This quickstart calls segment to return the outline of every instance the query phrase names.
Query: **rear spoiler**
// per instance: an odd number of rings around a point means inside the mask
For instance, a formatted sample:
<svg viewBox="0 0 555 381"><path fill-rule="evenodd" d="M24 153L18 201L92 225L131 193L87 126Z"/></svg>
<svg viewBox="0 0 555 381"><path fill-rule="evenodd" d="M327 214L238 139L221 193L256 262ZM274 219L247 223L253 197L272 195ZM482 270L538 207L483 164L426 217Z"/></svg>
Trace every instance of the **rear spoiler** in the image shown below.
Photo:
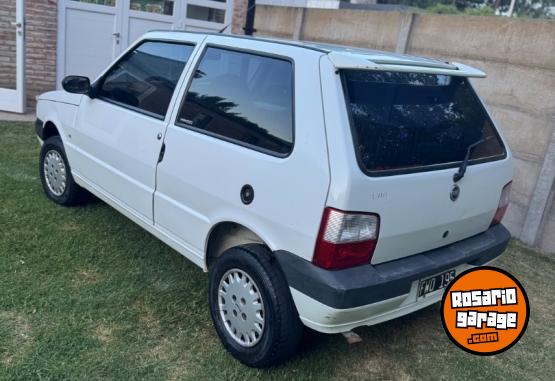
<svg viewBox="0 0 555 381"><path fill-rule="evenodd" d="M331 52L327 55L336 69L352 69L367 70L390 71L449 75L454 76L475 77L482 78L486 77L486 73L478 69L456 62L447 63L439 61L413 61L409 59L404 60L400 59L396 60L371 60L366 56L359 54Z"/></svg>

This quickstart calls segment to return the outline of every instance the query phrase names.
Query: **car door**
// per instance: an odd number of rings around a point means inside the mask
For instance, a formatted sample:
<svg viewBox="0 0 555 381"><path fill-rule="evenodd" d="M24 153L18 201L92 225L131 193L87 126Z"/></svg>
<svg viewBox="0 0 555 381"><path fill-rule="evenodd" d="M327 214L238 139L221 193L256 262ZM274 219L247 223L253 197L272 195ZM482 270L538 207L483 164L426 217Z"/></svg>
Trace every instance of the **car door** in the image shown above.
<svg viewBox="0 0 555 381"><path fill-rule="evenodd" d="M323 125L322 103L319 97L320 81L318 70L314 70L322 53L302 48L294 48L284 44L270 44L259 40L241 39L215 35L206 37L204 48L198 55L194 73L181 88L179 101L176 105L165 136L166 147L164 156L157 169L157 184L154 200L155 226L189 250L187 257L202 267L207 235L217 223L230 221L244 225L260 236L270 247L311 254L313 241L308 237L316 235L326 197L329 172L326 153L325 133L322 128L303 128ZM255 197L250 200L242 199L241 194L250 187ZM299 82L294 81L298 69ZM294 141L299 142L294 150Z"/></svg>
<svg viewBox="0 0 555 381"><path fill-rule="evenodd" d="M195 44L201 41L200 36L196 42L194 36L189 42L175 42L155 40L146 40L139 43L120 58L94 85L95 97L83 97L78 113L71 140L72 172L91 185L137 216L151 223L153 222L153 211L152 200L156 182L156 167L163 142L167 116L170 112L173 102L174 91L195 48Z"/></svg>

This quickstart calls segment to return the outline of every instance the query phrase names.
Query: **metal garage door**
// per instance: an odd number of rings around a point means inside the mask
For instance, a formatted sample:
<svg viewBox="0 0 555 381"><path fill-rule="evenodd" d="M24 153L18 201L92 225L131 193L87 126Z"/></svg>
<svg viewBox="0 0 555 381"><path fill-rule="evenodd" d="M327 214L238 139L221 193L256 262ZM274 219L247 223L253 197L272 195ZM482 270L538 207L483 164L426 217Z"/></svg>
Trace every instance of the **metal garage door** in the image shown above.
<svg viewBox="0 0 555 381"><path fill-rule="evenodd" d="M233 0L68 0L62 0L59 5L58 46L58 62L57 69L58 85L65 74L84 75L93 79L112 61L140 36L147 31L154 29L171 29L205 31L218 31L231 22L233 4Z"/></svg>

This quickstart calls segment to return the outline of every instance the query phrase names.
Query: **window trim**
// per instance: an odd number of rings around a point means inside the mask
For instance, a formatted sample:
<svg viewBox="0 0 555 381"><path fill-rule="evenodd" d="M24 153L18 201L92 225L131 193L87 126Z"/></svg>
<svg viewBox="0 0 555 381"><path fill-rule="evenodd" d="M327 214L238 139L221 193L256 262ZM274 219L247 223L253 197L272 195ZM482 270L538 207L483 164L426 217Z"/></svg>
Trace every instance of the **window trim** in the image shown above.
<svg viewBox="0 0 555 381"><path fill-rule="evenodd" d="M295 62L293 58L276 54L268 53L246 48L233 47L215 43L206 43L199 55L191 73L186 87L181 97L181 101L174 121L174 125L195 132L258 152L279 158L287 158L294 152L296 136L295 99ZM283 154L261 147L235 139L196 127L188 123L179 120L180 115L185 103L187 95L194 79L194 75L198 69L206 53L209 48L214 48L239 53L245 53L261 57L279 59L291 63L291 86L292 90L291 97L292 106L291 111L292 121L291 148L288 153Z"/></svg>
<svg viewBox="0 0 555 381"><path fill-rule="evenodd" d="M359 141L358 133L355 126L350 105L350 95L347 89L345 74L346 70L361 70L359 69L344 69L339 72L345 106L352 138L354 152L359 169L366 175L370 177L383 177L416 173L421 173L453 168L459 167L463 160L453 162L425 165L406 168L382 170L368 170L363 163L359 150L357 148ZM476 159L468 160L468 166L490 162L504 160L508 157L506 146L495 125L485 105L475 90L468 78L469 77L465 77L472 91L473 96L483 108L486 117L492 127L493 133L498 140L503 151L502 154Z"/></svg>
<svg viewBox="0 0 555 381"><path fill-rule="evenodd" d="M158 39L145 39L139 41L131 47L98 78L91 87L94 89L94 98L137 113L153 118L157 120L164 121L168 115L171 115L170 104L171 106L171 100L175 95L182 77L187 65L194 56L193 54L197 44L193 42L187 42ZM140 46L148 42L158 42L176 45L183 45L192 47L191 55L185 64L174 89L166 110L165 114L163 115L155 113L108 98L96 94L101 90L106 78L113 68L117 65Z"/></svg>

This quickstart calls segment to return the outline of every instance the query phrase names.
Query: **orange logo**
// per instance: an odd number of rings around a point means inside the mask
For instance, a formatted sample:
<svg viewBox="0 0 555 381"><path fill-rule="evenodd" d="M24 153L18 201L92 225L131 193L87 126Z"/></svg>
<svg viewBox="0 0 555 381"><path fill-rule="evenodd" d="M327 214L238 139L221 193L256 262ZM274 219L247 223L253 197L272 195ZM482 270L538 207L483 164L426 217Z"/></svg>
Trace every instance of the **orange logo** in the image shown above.
<svg viewBox="0 0 555 381"><path fill-rule="evenodd" d="M485 266L468 270L462 273L451 282L445 291L442 302L442 322L445 330L450 339L458 346L467 352L479 355L492 355L505 351L515 344L521 338L525 331L529 320L529 304L527 296L523 287L515 277L503 270L493 267Z"/></svg>

